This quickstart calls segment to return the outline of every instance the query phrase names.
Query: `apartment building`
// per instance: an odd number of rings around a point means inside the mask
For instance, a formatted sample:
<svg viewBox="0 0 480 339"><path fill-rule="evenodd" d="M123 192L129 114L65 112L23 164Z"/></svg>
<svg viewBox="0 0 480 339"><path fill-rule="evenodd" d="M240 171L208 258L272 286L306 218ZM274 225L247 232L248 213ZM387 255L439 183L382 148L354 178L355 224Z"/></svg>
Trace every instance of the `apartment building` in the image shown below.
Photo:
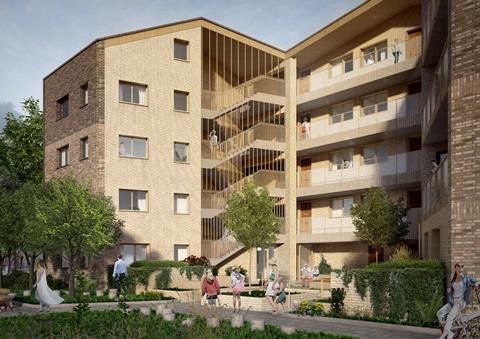
<svg viewBox="0 0 480 339"><path fill-rule="evenodd" d="M317 266L322 255L336 268L366 265L371 259L369 246L355 237L349 209L371 186L384 187L393 199L403 197L408 206L411 228L407 237L409 245L426 257L435 253L437 229L452 233L451 221L421 207L432 203L426 197L432 189L431 161L446 147L447 139L436 139L426 133L425 112L428 88L440 56L426 56L434 43L425 42L426 5L416 0L398 2L373 0L366 2L288 50L284 51L203 18L195 19L97 39L44 78L45 162L45 180L64 175L75 175L112 199L126 225L120 245L90 263L91 270L100 270L120 251L129 262L146 259L182 260L189 255L206 255L222 274L224 266L235 264L248 267L248 253L225 228L220 215L230 194L249 182L266 187L277 202L275 212L282 221L281 231L275 245L268 249L258 248L254 257L253 277L261 277L269 258L276 257L282 275L295 279L303 262ZM442 236L441 248L452 247L450 235ZM469 227L458 218L458 237ZM440 160L438 168L443 168L446 160ZM467 174L462 181L473 180ZM435 219L448 225L441 227ZM430 134L440 130L435 126Z"/></svg>

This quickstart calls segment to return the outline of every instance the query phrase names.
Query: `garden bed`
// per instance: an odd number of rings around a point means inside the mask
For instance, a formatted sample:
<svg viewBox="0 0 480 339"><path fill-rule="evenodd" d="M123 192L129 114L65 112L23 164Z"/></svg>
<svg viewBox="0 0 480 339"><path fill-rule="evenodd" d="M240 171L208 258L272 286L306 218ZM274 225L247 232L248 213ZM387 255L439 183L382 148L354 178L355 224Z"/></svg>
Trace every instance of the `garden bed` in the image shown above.
<svg viewBox="0 0 480 339"><path fill-rule="evenodd" d="M182 338L258 338L262 339L279 338L304 338L347 339L352 337L331 335L318 332L310 332L298 331L291 335L283 334L278 326L266 325L264 331L252 331L248 322L240 328L232 328L228 321L223 320L218 328L207 327L205 318L196 318L191 328L181 324L186 315L177 314L175 321L169 322L155 315L146 316L134 311L126 315L118 311L105 311L97 312L91 311L81 315L73 313L55 313L24 316L0 317L0 332L4 338L84 338L88 337L95 338Z"/></svg>
<svg viewBox="0 0 480 339"><path fill-rule="evenodd" d="M61 297L65 299L64 300L63 304L76 304L85 301L89 303L100 303L109 302L116 303L116 300L110 299L108 295L100 296L83 296L85 297L76 296L72 297L67 295ZM147 292L136 295L134 294L128 296L127 301L148 301L167 300L171 300L175 298L163 295L162 293ZM14 302L30 304L39 304L38 300L33 296L17 296L14 298Z"/></svg>

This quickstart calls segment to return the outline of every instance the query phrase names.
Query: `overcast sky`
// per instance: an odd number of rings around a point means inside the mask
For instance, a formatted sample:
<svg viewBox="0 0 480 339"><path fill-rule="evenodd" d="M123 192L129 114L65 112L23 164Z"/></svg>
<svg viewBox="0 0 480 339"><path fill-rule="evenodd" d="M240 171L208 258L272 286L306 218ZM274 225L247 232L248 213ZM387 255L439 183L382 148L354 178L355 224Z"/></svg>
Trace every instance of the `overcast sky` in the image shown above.
<svg viewBox="0 0 480 339"><path fill-rule="evenodd" d="M206 0L79 0L0 0L0 128L2 127L5 113L13 110L20 113L23 98L30 96L42 99L42 79L47 74L93 40L100 37L191 18L202 16L280 48L287 49L358 5L362 0L229 0L210 1Z"/></svg>

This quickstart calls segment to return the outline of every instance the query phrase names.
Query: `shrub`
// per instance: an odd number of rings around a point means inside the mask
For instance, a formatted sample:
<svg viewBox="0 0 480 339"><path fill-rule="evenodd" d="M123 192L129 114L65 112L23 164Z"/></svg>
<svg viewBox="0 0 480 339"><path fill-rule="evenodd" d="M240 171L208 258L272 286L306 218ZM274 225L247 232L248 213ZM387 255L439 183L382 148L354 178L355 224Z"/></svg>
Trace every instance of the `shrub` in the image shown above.
<svg viewBox="0 0 480 339"><path fill-rule="evenodd" d="M319 266L319 273L322 274L330 274L332 271L331 265L329 264L322 254L321 256L321 260Z"/></svg>
<svg viewBox="0 0 480 339"><path fill-rule="evenodd" d="M247 270L240 265L240 266L237 267L239 271L242 275L246 276L247 272ZM233 266L228 266L225 270L226 275L229 276L231 275L232 270Z"/></svg>
<svg viewBox="0 0 480 339"><path fill-rule="evenodd" d="M156 277L156 288L159 289L167 289L170 287L171 279L171 268L161 268L159 273Z"/></svg>
<svg viewBox="0 0 480 339"><path fill-rule="evenodd" d="M344 301L346 294L346 292L344 288L333 288L331 291L331 312L339 314L339 313L343 313L344 309Z"/></svg>
<svg viewBox="0 0 480 339"><path fill-rule="evenodd" d="M302 315L317 316L321 316L325 314L324 310L324 306L321 301L315 300L305 300L301 301L297 308L294 312Z"/></svg>
<svg viewBox="0 0 480 339"><path fill-rule="evenodd" d="M89 278L85 273L80 271L75 276L75 289L77 293L81 295L85 292L89 292L90 294L94 294L96 290L97 286L97 285L96 281Z"/></svg>
<svg viewBox="0 0 480 339"><path fill-rule="evenodd" d="M396 248L390 258L390 261L395 262L410 261L415 259L415 255L407 246L403 245Z"/></svg>
<svg viewBox="0 0 480 339"><path fill-rule="evenodd" d="M184 259L184 263L185 262L190 266L210 266L210 262L208 258L205 256L198 257L194 255L190 255L190 256Z"/></svg>
<svg viewBox="0 0 480 339"><path fill-rule="evenodd" d="M10 274L3 276L3 286L1 287L12 289L16 289L25 290L29 289L29 274L26 272L13 270Z"/></svg>
<svg viewBox="0 0 480 339"><path fill-rule="evenodd" d="M187 263L182 261L165 260L157 261L150 260L147 260L143 261L137 261L132 263L129 267L142 267L155 268L174 267L183 267L187 266Z"/></svg>

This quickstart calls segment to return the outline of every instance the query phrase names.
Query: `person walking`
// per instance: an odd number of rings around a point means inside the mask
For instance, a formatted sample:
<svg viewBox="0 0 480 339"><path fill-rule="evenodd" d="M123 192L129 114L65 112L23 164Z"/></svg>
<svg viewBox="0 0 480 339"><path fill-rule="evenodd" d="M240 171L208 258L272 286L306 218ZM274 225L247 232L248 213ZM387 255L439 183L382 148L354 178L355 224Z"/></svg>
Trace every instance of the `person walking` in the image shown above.
<svg viewBox="0 0 480 339"><path fill-rule="evenodd" d="M276 287L276 298L275 303L282 306L282 309L284 313L286 312L285 308L286 298L287 297L285 291L285 283L283 277L279 276L277 280Z"/></svg>
<svg viewBox="0 0 480 339"><path fill-rule="evenodd" d="M128 266L126 262L123 260L123 256L121 255L122 254L118 255L117 260L114 265L113 276L118 293L120 293L123 286L123 282L128 275L128 271L127 270Z"/></svg>
<svg viewBox="0 0 480 339"><path fill-rule="evenodd" d="M310 267L305 262L301 270L302 276L301 281L302 279L302 287L308 288L310 287L310 283L313 277L312 271Z"/></svg>
<svg viewBox="0 0 480 339"><path fill-rule="evenodd" d="M238 268L235 266L232 267L231 276L231 284L233 299L233 303L234 311L232 312L236 312L237 306L237 302L238 304L238 310L240 313L241 307L241 294L245 289L245 276L240 273Z"/></svg>
<svg viewBox="0 0 480 339"><path fill-rule="evenodd" d="M37 264L36 281L33 287L36 288L35 294L35 298L40 302L40 307L39 312L49 311L51 305L56 305L61 303L65 300L51 290L48 286L46 277L47 275L46 266L44 260L39 260Z"/></svg>
<svg viewBox="0 0 480 339"><path fill-rule="evenodd" d="M271 306L272 308L272 314L277 314L276 306L275 301L276 296L275 285L276 282L278 277L278 269L276 261L272 258L269 263L270 267L270 272L267 279L265 283L266 287L266 290L265 295L267 300Z"/></svg>
<svg viewBox="0 0 480 339"><path fill-rule="evenodd" d="M218 296L220 292L220 285L217 278L214 276L211 269L207 269L206 274L203 280L202 281L201 292L202 290L202 297L204 296L206 298L208 305L216 305L218 300L218 304L220 303L218 297Z"/></svg>

